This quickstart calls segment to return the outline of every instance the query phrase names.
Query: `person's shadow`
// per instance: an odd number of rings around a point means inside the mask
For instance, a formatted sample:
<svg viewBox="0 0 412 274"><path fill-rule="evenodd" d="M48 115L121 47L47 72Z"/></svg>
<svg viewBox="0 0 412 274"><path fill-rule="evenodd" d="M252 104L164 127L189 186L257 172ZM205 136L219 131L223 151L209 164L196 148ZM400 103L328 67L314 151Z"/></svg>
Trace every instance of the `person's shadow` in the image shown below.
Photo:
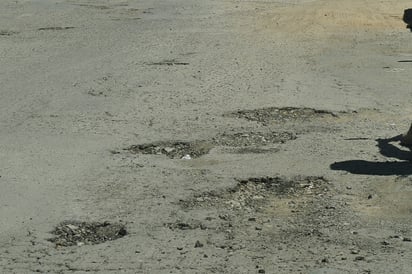
<svg viewBox="0 0 412 274"><path fill-rule="evenodd" d="M406 9L405 11L404 9L403 21L407 24L407 28L409 28L412 32L412 9Z"/></svg>
<svg viewBox="0 0 412 274"><path fill-rule="evenodd" d="M401 141L401 135L399 135L394 137L386 139L377 139L377 145L379 148L381 154L387 157L396 158L402 161L373 162L362 160L352 160L332 163L329 167L333 170L343 170L354 174L375 175L402 175L404 176L412 174L412 154L409 147L407 151L397 147L391 143Z"/></svg>
<svg viewBox="0 0 412 274"><path fill-rule="evenodd" d="M412 157L411 148L407 151L399 148L391 143L401 141L402 136L401 135L386 139L376 139L381 154L387 157L396 158L402 161L373 162L361 160L352 160L332 163L329 167L333 170L343 170L354 174L377 175L412 175ZM403 20L412 33L412 8L404 10ZM412 60L402 60L398 62L412 62Z"/></svg>

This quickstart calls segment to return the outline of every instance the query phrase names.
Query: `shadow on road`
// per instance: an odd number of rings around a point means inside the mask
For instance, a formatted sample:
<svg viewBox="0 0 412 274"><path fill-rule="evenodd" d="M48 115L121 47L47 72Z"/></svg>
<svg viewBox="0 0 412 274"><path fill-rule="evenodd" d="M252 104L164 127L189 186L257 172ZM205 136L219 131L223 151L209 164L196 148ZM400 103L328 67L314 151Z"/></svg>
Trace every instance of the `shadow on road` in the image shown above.
<svg viewBox="0 0 412 274"><path fill-rule="evenodd" d="M396 158L402 161L373 162L362 160L351 160L339 162L336 162L330 165L331 170L342 170L347 171L354 174L375 175L379 175L383 176L388 175L412 175L412 154L410 150L404 150L397 147L391 142L400 142L402 137L403 136L399 135L394 137L386 139L377 139L377 145L381 154L387 157Z"/></svg>
<svg viewBox="0 0 412 274"><path fill-rule="evenodd" d="M407 28L409 28L412 32L412 9L406 9L405 11L404 9L403 21L407 24Z"/></svg>
<svg viewBox="0 0 412 274"><path fill-rule="evenodd" d="M372 162L363 160L351 160L333 163L329 166L333 170L343 170L354 174L377 175L412 175L412 157L411 148L407 151L399 148L394 145L393 142L401 142L401 135L386 139L377 139L377 145L381 154L387 157L396 158L401 161ZM412 31L412 9L405 9L403 16L403 21L407 24L407 28ZM412 60L399 60L400 63L407 63L412 62Z"/></svg>

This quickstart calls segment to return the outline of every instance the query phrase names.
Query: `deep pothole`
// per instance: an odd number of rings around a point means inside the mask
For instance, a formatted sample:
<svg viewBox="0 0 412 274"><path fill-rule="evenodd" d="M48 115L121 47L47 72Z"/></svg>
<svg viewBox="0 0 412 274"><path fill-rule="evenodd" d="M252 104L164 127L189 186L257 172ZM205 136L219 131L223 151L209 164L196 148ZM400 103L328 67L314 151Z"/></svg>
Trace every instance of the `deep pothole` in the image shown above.
<svg viewBox="0 0 412 274"><path fill-rule="evenodd" d="M302 176L298 176L290 179L280 176L274 177L265 177L251 178L238 180L238 182L234 187L224 190L219 191L217 190L196 194L191 198L187 200L181 200L180 203L182 207L187 209L199 207L223 207L238 210L245 208L256 209L273 199L292 198L319 194L328 191L328 181L324 177L310 176L306 177Z"/></svg>
<svg viewBox="0 0 412 274"><path fill-rule="evenodd" d="M56 236L48 240L52 242L58 246L73 246L92 245L114 240L124 237L128 233L124 224L119 223L103 222L92 222L70 221L64 221L54 228L54 229L51 233Z"/></svg>
<svg viewBox="0 0 412 274"><path fill-rule="evenodd" d="M125 149L134 153L141 154L165 155L173 159L188 159L197 158L210 152L213 147L219 146L237 148L234 152L239 153L263 153L271 151L278 151L271 148L268 149L264 147L274 144L283 143L297 138L296 134L289 132L243 132L241 133L225 133L207 140L189 142L183 141L162 141L131 146Z"/></svg>
<svg viewBox="0 0 412 274"><path fill-rule="evenodd" d="M268 108L257 109L251 110L241 110L225 114L225 116L245 119L250 121L254 121L265 124L273 122L282 122L295 121L299 120L301 121L305 121L316 118L331 117L337 117L339 113L329 111L310 108L284 107L270 107Z"/></svg>

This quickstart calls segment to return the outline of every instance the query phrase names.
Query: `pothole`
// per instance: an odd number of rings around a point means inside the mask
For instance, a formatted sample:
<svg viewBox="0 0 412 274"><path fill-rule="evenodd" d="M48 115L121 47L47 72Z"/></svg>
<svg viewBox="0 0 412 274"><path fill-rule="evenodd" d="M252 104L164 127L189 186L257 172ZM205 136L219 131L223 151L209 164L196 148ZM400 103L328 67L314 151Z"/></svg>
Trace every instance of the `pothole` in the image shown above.
<svg viewBox="0 0 412 274"><path fill-rule="evenodd" d="M234 150L235 153L258 153L277 152L278 148L267 148L266 146L273 144L282 143L298 138L294 133L286 132L248 132L246 133L240 133L226 134L219 135L209 140L188 142L184 141L162 141L151 143L129 146L126 150L139 154L144 154L165 155L172 159L188 159L197 158L210 152L211 148L218 146L240 148Z"/></svg>
<svg viewBox="0 0 412 274"><path fill-rule="evenodd" d="M213 145L207 142L201 141L190 142L178 141L167 141L163 142L158 142L146 144L129 146L131 147L126 149L134 153L146 154L150 154L165 155L173 159L180 159L184 157L189 158L197 158L208 153L212 149Z"/></svg>
<svg viewBox="0 0 412 274"><path fill-rule="evenodd" d="M53 31L64 30L73 29L76 27L67 26L69 27L46 27L38 28L39 31L49 31L47 30Z"/></svg>
<svg viewBox="0 0 412 274"><path fill-rule="evenodd" d="M179 60L173 59L167 59L157 62L147 63L147 65L160 66L165 66L163 65L170 66L181 65L185 66L190 64L187 62L177 61Z"/></svg>
<svg viewBox="0 0 412 274"><path fill-rule="evenodd" d="M270 132L266 133L252 132L246 133L223 134L212 139L214 144L222 146L240 147L255 146L264 146L270 144L281 143L285 143L286 141L293 140L297 138L294 133L286 132Z"/></svg>
<svg viewBox="0 0 412 274"><path fill-rule="evenodd" d="M19 33L14 31L8 30L0 30L0 36L11 36L17 34Z"/></svg>
<svg viewBox="0 0 412 274"><path fill-rule="evenodd" d="M244 208L252 208L256 209L273 199L301 197L307 195L314 195L326 192L328 189L327 185L328 181L323 177L317 177L313 176L305 177L299 176L289 179L278 176L276 177L263 177L238 180L237 185L232 188L226 190L201 193L188 200L182 200L180 201L183 208L206 207L213 207L222 206L237 210Z"/></svg>
<svg viewBox="0 0 412 274"><path fill-rule="evenodd" d="M272 153L276 153L280 151L280 148L274 147L276 148L269 148L251 147L242 147L238 148L231 148L224 150L230 153L241 154L259 154Z"/></svg>
<svg viewBox="0 0 412 274"><path fill-rule="evenodd" d="M190 221L178 221L170 223L165 223L164 226L172 230L188 230L201 229L203 230L207 228L204 224L199 221L192 220Z"/></svg>
<svg viewBox="0 0 412 274"><path fill-rule="evenodd" d="M51 233L57 236L48 240L54 243L58 246L71 246L78 245L76 246L99 244L104 242L118 239L123 237L128 234L124 224L117 223L103 222L92 222L70 221L64 221L57 226Z"/></svg>
<svg viewBox="0 0 412 274"><path fill-rule="evenodd" d="M100 10L106 10L111 9L111 7L103 5L99 5L87 4L76 3L72 3L72 5L75 5L87 8L92 8Z"/></svg>
<svg viewBox="0 0 412 274"><path fill-rule="evenodd" d="M329 111L310 108L283 107L281 108L273 107L266 108L251 110L241 110L227 114L225 116L245 119L250 121L254 121L266 124L270 122L283 122L301 120L307 120L315 118L328 117L336 117L339 115L337 113Z"/></svg>

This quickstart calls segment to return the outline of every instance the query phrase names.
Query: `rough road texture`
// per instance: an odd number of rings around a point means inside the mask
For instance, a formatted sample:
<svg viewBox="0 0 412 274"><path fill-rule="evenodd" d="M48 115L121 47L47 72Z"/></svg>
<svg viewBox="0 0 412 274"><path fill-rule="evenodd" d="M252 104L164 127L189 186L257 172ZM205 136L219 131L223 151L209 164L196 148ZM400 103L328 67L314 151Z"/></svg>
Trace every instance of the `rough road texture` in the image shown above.
<svg viewBox="0 0 412 274"><path fill-rule="evenodd" d="M412 273L412 154L400 145L398 135L408 129L411 117L412 35L402 21L403 12L412 3L402 0L234 1L200 0L148 1L116 0L3 0L0 6L0 273L349 273ZM126 149L154 143L145 153ZM100 224L122 224L114 230L99 230ZM55 235L64 235L64 244L49 242ZM207 147L189 146L205 140Z"/></svg>

